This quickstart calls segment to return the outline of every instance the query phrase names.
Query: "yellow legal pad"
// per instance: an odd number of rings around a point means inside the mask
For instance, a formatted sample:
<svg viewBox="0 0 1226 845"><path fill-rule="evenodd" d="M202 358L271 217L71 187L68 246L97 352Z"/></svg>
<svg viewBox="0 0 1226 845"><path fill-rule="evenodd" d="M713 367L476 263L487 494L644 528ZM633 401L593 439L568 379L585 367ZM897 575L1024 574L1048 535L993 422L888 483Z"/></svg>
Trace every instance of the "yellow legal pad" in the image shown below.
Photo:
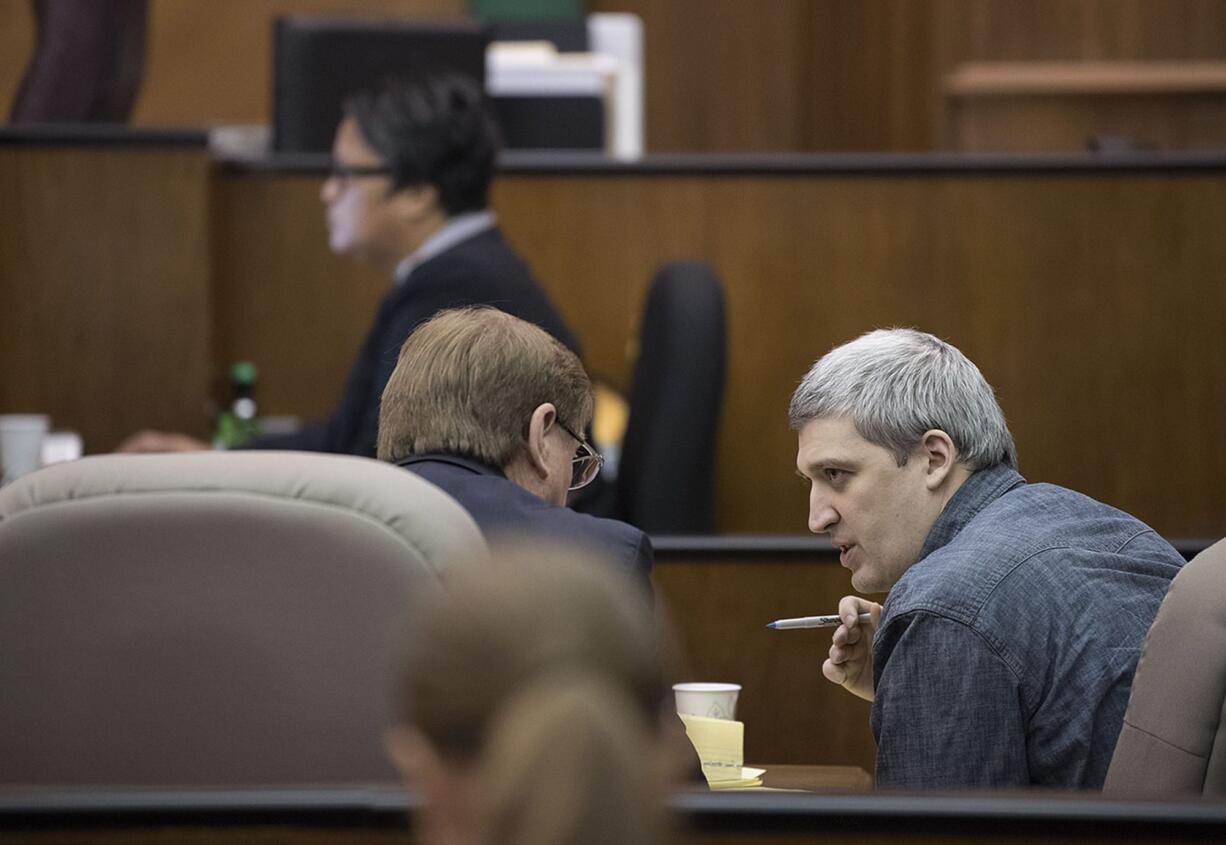
<svg viewBox="0 0 1226 845"><path fill-rule="evenodd" d="M680 714L688 737L699 755L703 773L711 789L731 789L761 786L764 769L746 768L743 764L744 722Z"/></svg>

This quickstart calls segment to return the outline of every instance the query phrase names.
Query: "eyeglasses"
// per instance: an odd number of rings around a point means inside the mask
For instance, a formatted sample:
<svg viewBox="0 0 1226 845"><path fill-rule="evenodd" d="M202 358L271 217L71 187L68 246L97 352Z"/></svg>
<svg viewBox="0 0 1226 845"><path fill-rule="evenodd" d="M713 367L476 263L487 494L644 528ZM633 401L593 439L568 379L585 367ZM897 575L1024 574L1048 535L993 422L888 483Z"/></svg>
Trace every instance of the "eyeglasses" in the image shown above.
<svg viewBox="0 0 1226 845"><path fill-rule="evenodd" d="M562 429L579 443L576 453L572 460L572 480L568 489L572 491L585 487L593 481L603 465L604 459L589 443L558 420L559 425Z"/></svg>
<svg viewBox="0 0 1226 845"><path fill-rule="evenodd" d="M330 165L328 171L328 178L334 178L342 183L346 184L352 180L358 178L390 175L392 171L391 167L384 165L348 165L333 161Z"/></svg>

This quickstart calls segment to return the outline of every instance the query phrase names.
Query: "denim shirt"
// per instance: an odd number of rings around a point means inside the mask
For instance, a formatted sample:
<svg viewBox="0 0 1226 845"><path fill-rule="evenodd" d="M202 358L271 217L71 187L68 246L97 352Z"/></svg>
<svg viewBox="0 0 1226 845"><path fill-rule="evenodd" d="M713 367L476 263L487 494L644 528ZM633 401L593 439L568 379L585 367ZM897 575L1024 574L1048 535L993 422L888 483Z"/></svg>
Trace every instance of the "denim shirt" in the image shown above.
<svg viewBox="0 0 1226 845"><path fill-rule="evenodd" d="M875 694L871 723L877 743L876 778L879 786L924 788L1028 786L1100 788L1119 732L1142 642L1182 557L1154 531L1130 515L1054 484L1029 484L1010 467L998 466L974 473L953 496L931 528L918 559L890 590L873 644Z"/></svg>

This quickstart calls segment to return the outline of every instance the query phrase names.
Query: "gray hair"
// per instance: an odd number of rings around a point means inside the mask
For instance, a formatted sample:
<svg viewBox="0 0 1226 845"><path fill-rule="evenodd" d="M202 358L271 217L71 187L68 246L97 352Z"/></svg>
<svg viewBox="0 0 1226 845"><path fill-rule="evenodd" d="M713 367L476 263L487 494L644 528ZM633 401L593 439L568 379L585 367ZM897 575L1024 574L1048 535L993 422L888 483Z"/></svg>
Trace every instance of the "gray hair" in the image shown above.
<svg viewBox="0 0 1226 845"><path fill-rule="evenodd" d="M861 437L892 452L899 466L903 466L927 430L938 429L948 434L958 451L958 461L974 471L1002 464L1017 468L1016 447L993 391L976 366L955 347L930 334L910 329L875 330L831 350L813 365L792 396L788 412L792 429L797 430L816 418L849 416Z"/></svg>

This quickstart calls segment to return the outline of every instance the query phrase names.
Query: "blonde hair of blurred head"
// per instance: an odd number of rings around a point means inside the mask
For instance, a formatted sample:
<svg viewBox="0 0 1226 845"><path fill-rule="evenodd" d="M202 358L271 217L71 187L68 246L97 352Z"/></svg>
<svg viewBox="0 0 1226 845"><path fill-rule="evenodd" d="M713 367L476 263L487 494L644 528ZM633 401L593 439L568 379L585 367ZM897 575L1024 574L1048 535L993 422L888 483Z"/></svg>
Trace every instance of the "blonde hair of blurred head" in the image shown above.
<svg viewBox="0 0 1226 845"><path fill-rule="evenodd" d="M487 561L475 561L445 574L443 592L417 611L407 644L399 726L390 737L391 752L411 788L422 797L417 834L430 845L505 843L543 845L659 842L662 834L662 800L675 765L662 726L667 687L653 615L643 589L609 562L538 541L499 546Z"/></svg>

